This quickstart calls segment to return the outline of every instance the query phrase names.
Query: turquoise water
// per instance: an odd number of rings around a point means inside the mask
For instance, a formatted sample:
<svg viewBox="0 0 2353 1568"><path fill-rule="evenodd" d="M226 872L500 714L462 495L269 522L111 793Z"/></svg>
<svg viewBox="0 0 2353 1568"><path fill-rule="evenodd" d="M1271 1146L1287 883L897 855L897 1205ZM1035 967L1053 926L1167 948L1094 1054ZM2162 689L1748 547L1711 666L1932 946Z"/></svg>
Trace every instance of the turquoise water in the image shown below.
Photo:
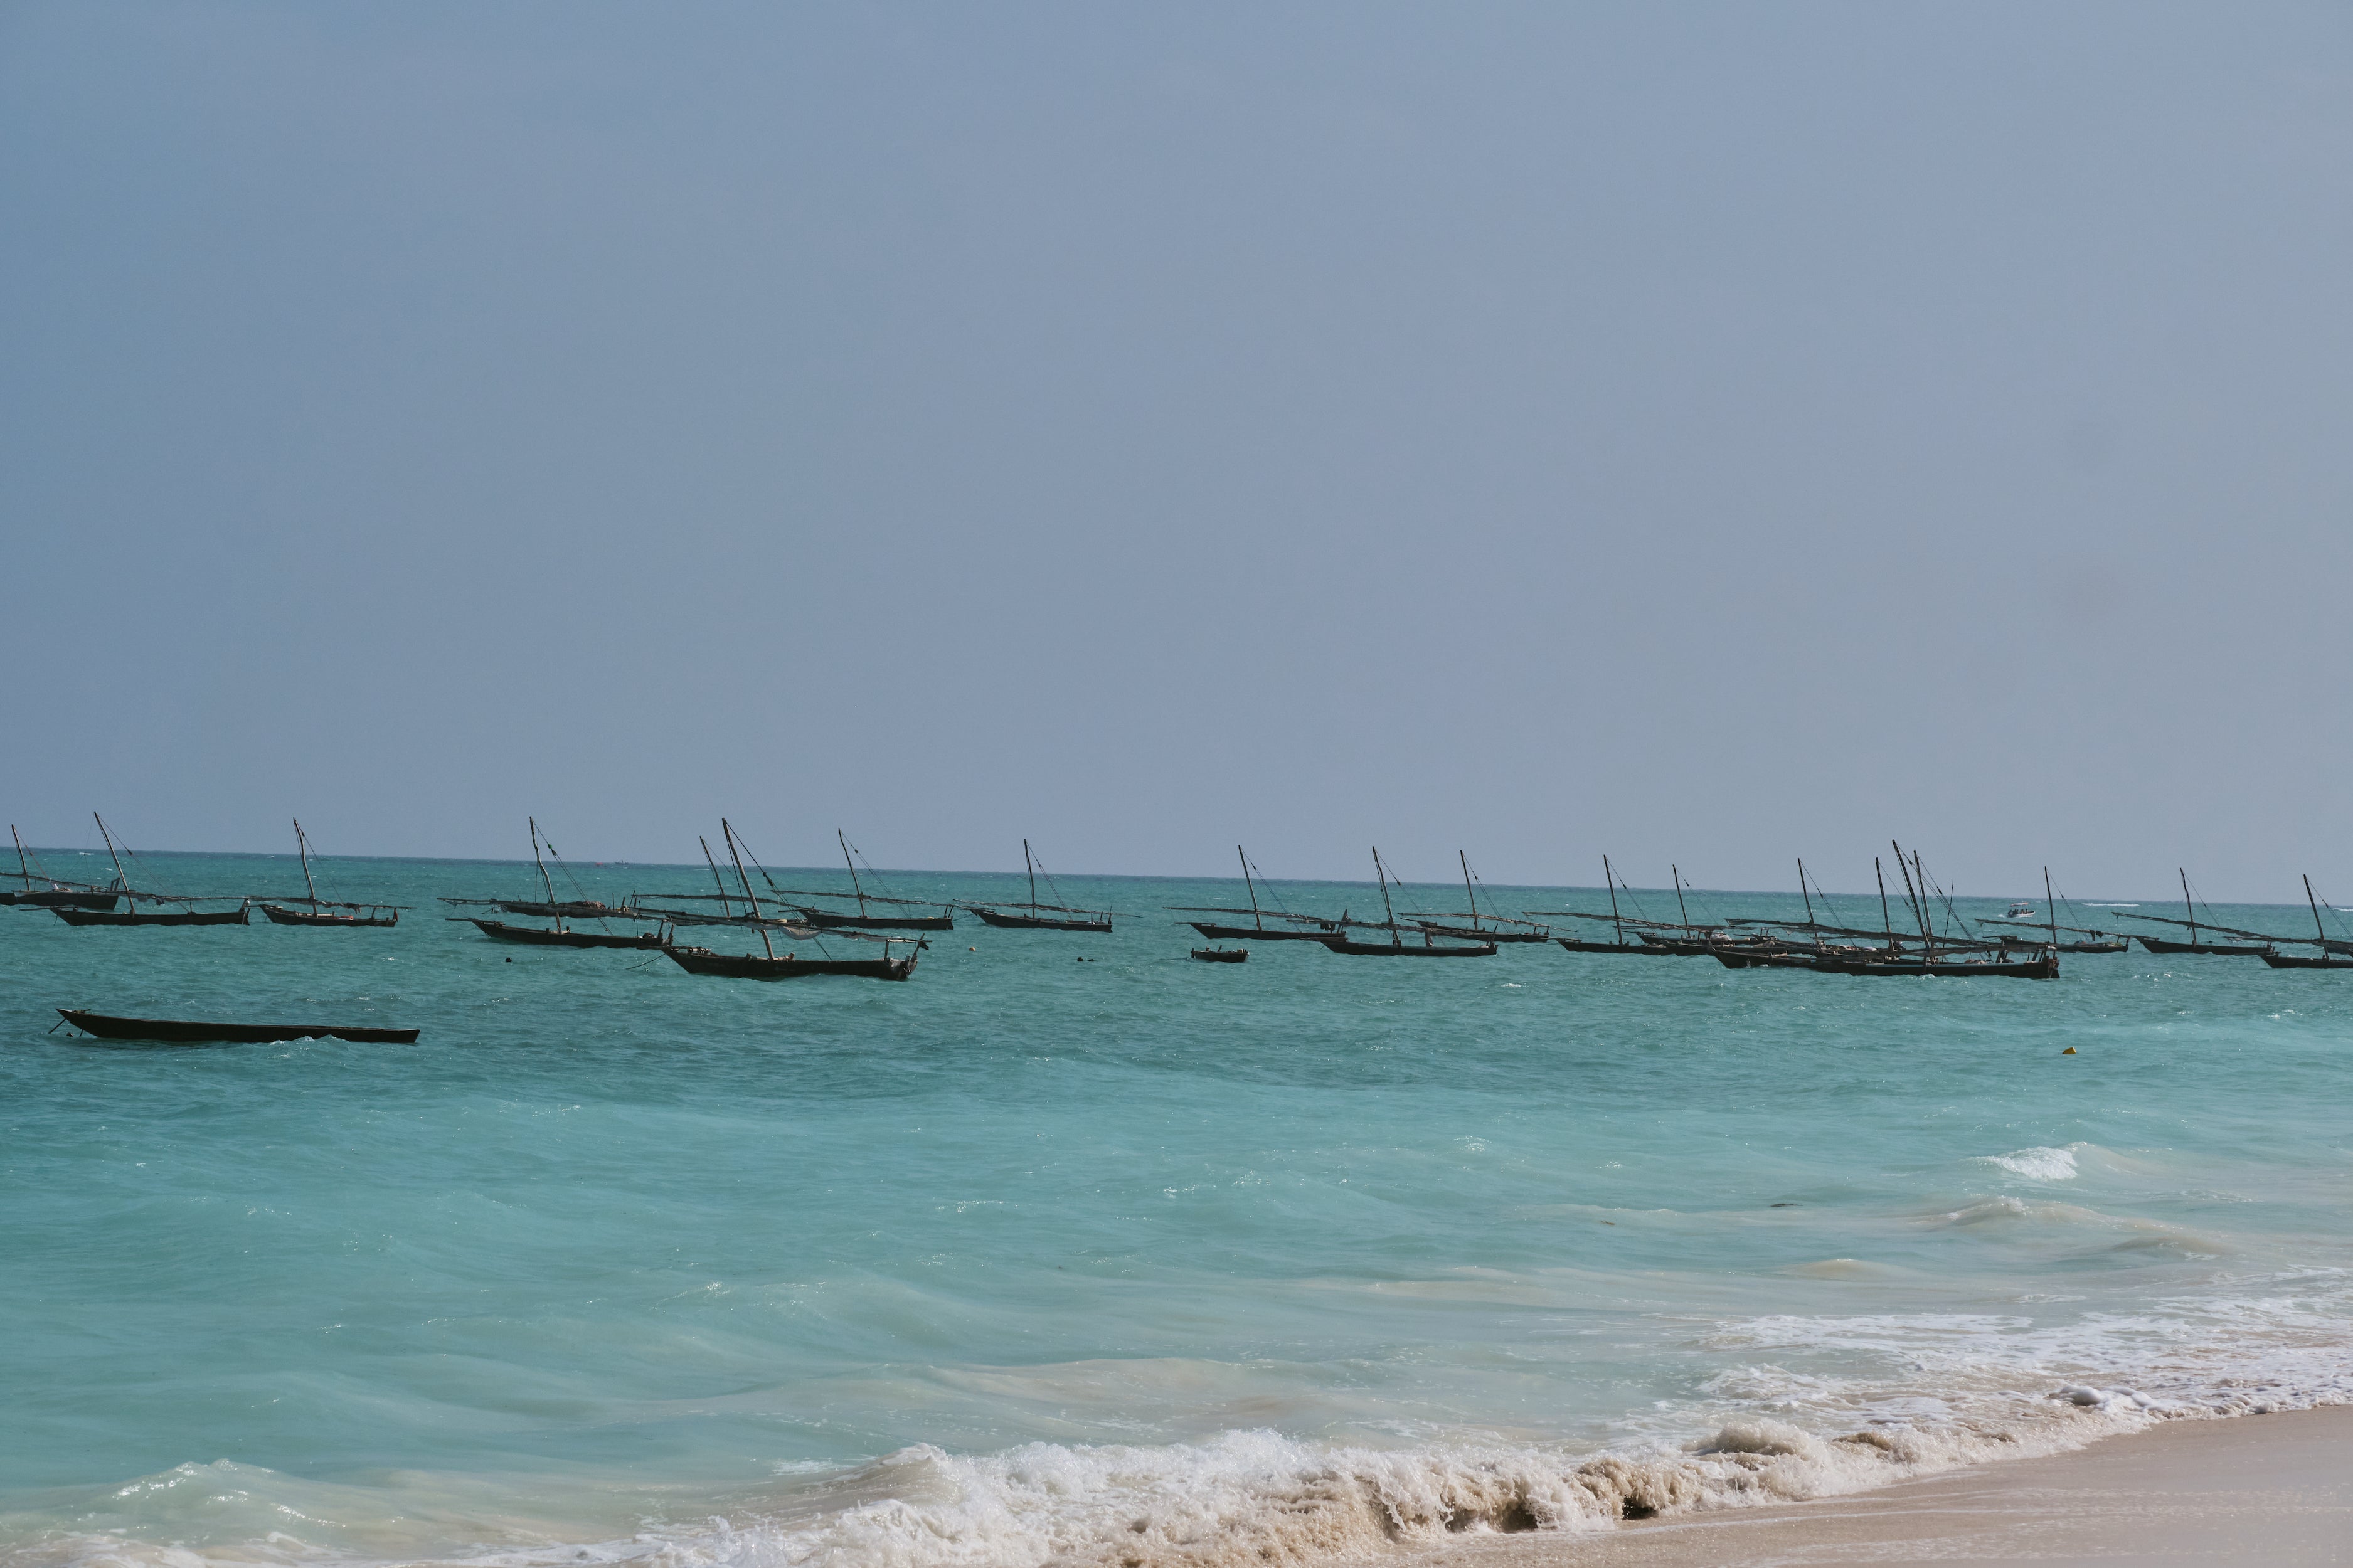
<svg viewBox="0 0 2353 1568"><path fill-rule="evenodd" d="M504 949L444 920L435 894L527 894L529 866L332 859L322 891L420 905L393 931L74 930L43 911L0 910L0 1552L23 1563L418 1559L891 1563L1298 1560L1451 1529L1575 1528L1632 1511L1835 1491L1984 1456L2061 1447L2168 1414L2219 1414L2353 1397L2353 1160L2348 1151L2349 974L2275 973L2251 960L2071 955L2060 982L1865 980L1520 948L1466 963L1378 963L1266 942L1241 966L1196 964L1165 905L1237 902L1232 883L1063 879L1066 894L1123 911L1110 938L961 928L934 940L911 984L701 980L639 953ZM391 1023L424 1029L417 1046L108 1047L47 1033L60 1005L132 1014ZM296 891L290 858L149 857L146 881L188 891ZM602 896L707 885L702 868L582 868ZM1012 898L1019 879L899 875L902 891ZM1377 907L1369 886L1282 884L1293 908ZM1793 913L1794 898L1707 894L1710 917ZM2294 933L2301 910L2230 907L2223 921ZM1506 903L1592 908L1599 894L1520 889Z"/></svg>

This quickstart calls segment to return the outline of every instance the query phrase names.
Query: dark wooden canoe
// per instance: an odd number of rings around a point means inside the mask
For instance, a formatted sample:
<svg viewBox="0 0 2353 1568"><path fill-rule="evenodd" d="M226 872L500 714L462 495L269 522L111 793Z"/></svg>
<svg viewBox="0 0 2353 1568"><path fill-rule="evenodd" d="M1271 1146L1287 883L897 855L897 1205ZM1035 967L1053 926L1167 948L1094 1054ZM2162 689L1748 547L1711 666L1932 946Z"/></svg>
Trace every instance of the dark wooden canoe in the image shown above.
<svg viewBox="0 0 2353 1568"><path fill-rule="evenodd" d="M249 909L242 903L237 910L223 911L198 911L190 910L174 912L155 911L141 912L135 909L113 911L52 906L52 912L74 926L202 926L243 925L249 924Z"/></svg>
<svg viewBox="0 0 2353 1568"><path fill-rule="evenodd" d="M1207 948L1189 950L1191 958L1197 961L1210 963L1231 963L1245 962L1250 957L1246 949L1229 949Z"/></svg>
<svg viewBox="0 0 2353 1568"><path fill-rule="evenodd" d="M192 1044L218 1043L270 1043L318 1037L333 1037L357 1043L414 1043L420 1030L364 1026L259 1025L132 1018L63 1008L57 1011L70 1024L90 1035L108 1039Z"/></svg>
<svg viewBox="0 0 2353 1568"><path fill-rule="evenodd" d="M582 919L618 919L643 920L656 918L629 909L612 906L595 900L576 900L550 902L543 900L497 900L495 906L504 912L546 918Z"/></svg>
<svg viewBox="0 0 2353 1568"><path fill-rule="evenodd" d="M1629 955L1661 956L1682 956L1671 950L1654 944L1609 942L1590 942L1563 937L1552 938L1569 952Z"/></svg>
<svg viewBox="0 0 2353 1568"><path fill-rule="evenodd" d="M1522 931L1461 926L1419 921L1417 928L1434 935L1478 942L1515 943L1540 943L1553 939L1547 931Z"/></svg>
<svg viewBox="0 0 2353 1568"><path fill-rule="evenodd" d="M672 946L663 948L670 957L690 973L773 982L829 975L852 976L892 981L910 980L918 958L865 960L803 959L790 953L774 958L757 954L723 954L706 948Z"/></svg>
<svg viewBox="0 0 2353 1568"><path fill-rule="evenodd" d="M2149 953L2165 955L2189 954L2218 956L2260 956L2268 950L2263 943L2213 943L2175 941L2134 933L2134 937Z"/></svg>
<svg viewBox="0 0 2353 1568"><path fill-rule="evenodd" d="M2295 969L2353 970L2353 958L2337 957L2322 955L2310 957L2282 954L2267 949L2260 954L2265 963L2272 968Z"/></svg>
<svg viewBox="0 0 2353 1568"><path fill-rule="evenodd" d="M94 910L111 910L119 901L119 895L113 893L63 889L25 889L0 892L0 904L43 908L71 908Z"/></svg>
<svg viewBox="0 0 2353 1568"><path fill-rule="evenodd" d="M610 948L657 950L665 945L659 931L627 936L596 932L568 931L515 926L495 921L467 917L465 922L473 924L491 940L533 945L581 948Z"/></svg>
<svg viewBox="0 0 2353 1568"><path fill-rule="evenodd" d="M396 925L399 917L396 910L383 917L287 909L265 901L260 907L265 915L271 922L279 925L340 928L388 928Z"/></svg>
<svg viewBox="0 0 2353 1568"><path fill-rule="evenodd" d="M2057 954L2047 954L2032 961L1995 960L1977 963L1910 959L1868 961L1824 957L1817 960L1810 966L1818 972L1854 975L1894 976L1929 976L1959 978L1991 977L2055 980L2060 973Z"/></svg>
<svg viewBox="0 0 2353 1568"><path fill-rule="evenodd" d="M2108 940L2063 942L2056 944L2056 951L2064 953L2110 953L2129 952L2130 942L2122 936ZM2020 948L2039 949L2052 945L2046 942L2024 942L2003 937L2000 943L2005 951Z"/></svg>
<svg viewBox="0 0 2353 1568"><path fill-rule="evenodd" d="M1189 925L1202 936L1213 940L1252 941L1324 941L1333 934L1329 930L1314 928L1240 926L1209 922L1182 922Z"/></svg>
<svg viewBox="0 0 2353 1568"><path fill-rule="evenodd" d="M1713 954L1725 968L1741 969L1755 967L1812 969L1819 966L1824 955L1813 952L1768 950L1726 946L1713 949Z"/></svg>
<svg viewBox="0 0 2353 1568"><path fill-rule="evenodd" d="M1113 929L1110 916L1083 920L1072 920L1028 915L1005 914L990 908L966 906L987 925L1000 928L1081 931L1107 934Z"/></svg>
<svg viewBox="0 0 2353 1568"><path fill-rule="evenodd" d="M820 929L893 930L934 931L955 930L953 916L902 917L872 915L854 915L795 905L802 918L802 923Z"/></svg>
<svg viewBox="0 0 2353 1568"><path fill-rule="evenodd" d="M1323 938L1321 943L1328 952L1347 956L1461 958L1493 956L1498 950L1493 942L1475 945L1407 945L1399 943L1359 942L1337 936Z"/></svg>

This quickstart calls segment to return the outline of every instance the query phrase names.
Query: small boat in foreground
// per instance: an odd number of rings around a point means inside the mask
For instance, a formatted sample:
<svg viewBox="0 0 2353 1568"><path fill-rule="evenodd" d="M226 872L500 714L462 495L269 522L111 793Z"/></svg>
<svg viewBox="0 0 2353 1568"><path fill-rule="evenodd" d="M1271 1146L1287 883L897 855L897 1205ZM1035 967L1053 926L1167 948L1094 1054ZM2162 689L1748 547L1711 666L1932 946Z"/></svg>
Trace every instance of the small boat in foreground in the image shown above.
<svg viewBox="0 0 2353 1568"><path fill-rule="evenodd" d="M330 1037L355 1043L414 1044L419 1035L419 1029L326 1025L261 1025L132 1018L80 1010L58 1008L66 1022L91 1036L105 1039L184 1044L237 1043L271 1043Z"/></svg>
<svg viewBox="0 0 2353 1568"><path fill-rule="evenodd" d="M1246 949L1228 949L1213 947L1188 950L1193 960L1208 963L1234 963L1246 962L1250 954Z"/></svg>
<svg viewBox="0 0 2353 1568"><path fill-rule="evenodd" d="M201 911L191 909L178 911L102 910L59 905L48 906L57 916L73 926L204 926L243 925L249 924L249 906L242 901L236 910L220 911Z"/></svg>

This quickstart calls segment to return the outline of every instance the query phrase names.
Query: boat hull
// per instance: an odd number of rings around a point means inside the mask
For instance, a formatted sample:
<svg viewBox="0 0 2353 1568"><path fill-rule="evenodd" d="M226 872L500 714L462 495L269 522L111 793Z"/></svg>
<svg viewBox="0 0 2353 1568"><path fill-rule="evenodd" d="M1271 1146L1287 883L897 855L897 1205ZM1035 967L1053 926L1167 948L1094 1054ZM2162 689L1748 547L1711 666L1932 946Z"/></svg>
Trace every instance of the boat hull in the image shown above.
<svg viewBox="0 0 2353 1568"><path fill-rule="evenodd" d="M2212 943L2188 942L2135 934L2134 938L2150 953L2167 955L2187 954L2248 957L2260 956L2267 950L2263 944Z"/></svg>
<svg viewBox="0 0 2353 1568"><path fill-rule="evenodd" d="M329 914L325 912L292 910L264 902L260 907L269 921L278 925L353 929L364 928L388 928L396 925L398 918L396 911L385 917Z"/></svg>
<svg viewBox="0 0 2353 1568"><path fill-rule="evenodd" d="M821 929L891 930L930 931L953 931L955 927L953 916L909 917L849 915L796 905L804 924Z"/></svg>
<svg viewBox="0 0 2353 1568"><path fill-rule="evenodd" d="M135 909L125 910L98 910L50 905L52 912L73 926L215 926L249 924L249 909L242 904L237 910L226 911L141 912Z"/></svg>
<svg viewBox="0 0 2353 1568"><path fill-rule="evenodd" d="M1321 943L1326 951L1345 956L1438 958L1470 958L1493 956L1498 951L1493 942L1477 945L1446 946L1358 942L1337 937L1324 939Z"/></svg>
<svg viewBox="0 0 2353 1568"><path fill-rule="evenodd" d="M2353 970L2353 958L2324 956L2306 957L2283 954L2267 951L2259 955L2268 966L2280 969Z"/></svg>
<svg viewBox="0 0 2353 1568"><path fill-rule="evenodd" d="M625 936L596 932L565 931L514 926L498 921L469 917L466 921L475 925L491 940L522 944L576 948L612 948L658 951L665 945L659 931Z"/></svg>
<svg viewBox="0 0 2353 1568"><path fill-rule="evenodd" d="M653 918L632 910L607 905L593 900L580 900L550 902L543 900L500 900L494 906L503 912L544 918L584 919L620 919L641 920Z"/></svg>
<svg viewBox="0 0 2353 1568"><path fill-rule="evenodd" d="M1590 942L1563 937L1552 938L1568 952L1644 956L1683 956L1658 946L1645 943Z"/></svg>
<svg viewBox="0 0 2353 1568"><path fill-rule="evenodd" d="M1303 941L1320 942L1325 940L1331 933L1323 930L1227 925L1211 922L1185 922L1205 938L1215 940L1252 941Z"/></svg>
<svg viewBox="0 0 2353 1568"><path fill-rule="evenodd" d="M415 1043L420 1030L365 1026L256 1025L132 1018L59 1007L58 1013L73 1026L93 1036L108 1039L175 1044L268 1043L331 1037L357 1043Z"/></svg>
<svg viewBox="0 0 2353 1568"><path fill-rule="evenodd" d="M1541 943L1553 939L1547 931L1523 931L1424 923L1418 928L1433 935L1475 942L1513 943Z"/></svg>
<svg viewBox="0 0 2353 1568"><path fill-rule="evenodd" d="M38 908L70 908L92 910L111 910L119 901L118 894L65 889L25 889L0 893L0 904Z"/></svg>
<svg viewBox="0 0 2353 1568"><path fill-rule="evenodd" d="M849 976L892 981L910 980L918 958L867 960L802 959L792 953L772 959L764 955L723 954L704 948L669 946L663 950L682 969L698 975L770 981L780 981L827 976Z"/></svg>
<svg viewBox="0 0 2353 1568"><path fill-rule="evenodd" d="M1077 931L1103 934L1111 932L1112 923L1108 918L1093 921L1060 919L1029 915L1008 915L986 907L972 907L971 911L988 925L1000 928Z"/></svg>
<svg viewBox="0 0 2353 1568"><path fill-rule="evenodd" d="M2059 962L2055 953L2033 960L1975 963L1911 960L1861 961L1826 958L1816 960L1809 966L1820 973L1883 977L1941 977L1958 978L2001 977L2053 981L2059 977Z"/></svg>
<svg viewBox="0 0 2353 1568"><path fill-rule="evenodd" d="M1206 963L1236 963L1247 961L1249 955L1247 950L1240 949L1225 950L1224 949L1189 949L1190 956L1193 960Z"/></svg>

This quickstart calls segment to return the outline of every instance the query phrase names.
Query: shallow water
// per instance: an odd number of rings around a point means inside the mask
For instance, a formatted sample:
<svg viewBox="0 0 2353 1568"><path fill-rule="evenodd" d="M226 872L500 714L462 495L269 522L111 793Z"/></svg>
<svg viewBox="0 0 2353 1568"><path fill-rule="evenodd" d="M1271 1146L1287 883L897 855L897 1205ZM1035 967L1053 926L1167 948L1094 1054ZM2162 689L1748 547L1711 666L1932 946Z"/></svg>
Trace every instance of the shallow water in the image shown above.
<svg viewBox="0 0 2353 1568"><path fill-rule="evenodd" d="M0 1550L26 1562L465 1558L874 1563L1304 1560L1403 1533L1596 1523L1621 1511L1820 1493L1990 1454L2063 1447L2152 1418L2353 1397L2353 1163L2347 1152L2348 974L2274 973L2253 960L2070 955L2060 982L1865 980L1510 947L1488 961L1388 963L1263 942L1245 965L1196 964L1165 905L1235 902L1230 884L1064 879L1066 894L1124 912L1110 938L961 927L934 942L911 984L721 982L632 952L510 950L446 920L435 894L527 893L527 865L328 860L322 892L419 905L392 931L73 930L45 912L0 909ZM416 1046L105 1047L46 1034L60 1004L121 1013L417 1025ZM148 857L145 882L193 892L296 889L291 858ZM701 868L582 868L597 894L707 886ZM898 875L923 897L1017 897L1018 879ZM1364 910L1371 888L1282 884L1293 908ZM1782 897L1704 895L1709 917L1794 913ZM2232 907L2223 921L2293 934L2303 910ZM1508 904L1593 908L1600 894L1499 889Z"/></svg>

